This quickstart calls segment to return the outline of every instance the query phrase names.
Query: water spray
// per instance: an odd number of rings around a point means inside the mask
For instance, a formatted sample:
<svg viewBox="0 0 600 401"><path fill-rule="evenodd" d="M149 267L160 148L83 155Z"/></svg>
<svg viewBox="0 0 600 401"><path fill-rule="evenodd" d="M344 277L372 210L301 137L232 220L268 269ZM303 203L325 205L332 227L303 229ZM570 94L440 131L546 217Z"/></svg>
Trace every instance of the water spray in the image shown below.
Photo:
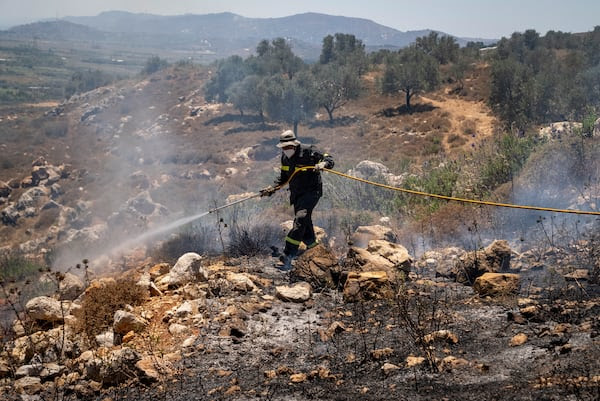
<svg viewBox="0 0 600 401"><path fill-rule="evenodd" d="M254 194L226 204L214 208L207 211L190 216L183 217L170 223L146 232L132 239L128 240L113 248L105 255L110 256L119 254L126 250L151 238L159 234L171 231L179 227L221 210L244 202L262 195L259 193L254 193Z"/></svg>

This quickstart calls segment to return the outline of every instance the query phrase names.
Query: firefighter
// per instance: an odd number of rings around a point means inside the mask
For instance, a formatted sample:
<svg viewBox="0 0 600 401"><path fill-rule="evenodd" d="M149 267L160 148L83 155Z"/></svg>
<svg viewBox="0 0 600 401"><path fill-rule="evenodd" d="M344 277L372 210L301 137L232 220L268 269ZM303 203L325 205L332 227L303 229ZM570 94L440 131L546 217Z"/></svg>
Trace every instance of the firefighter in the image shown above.
<svg viewBox="0 0 600 401"><path fill-rule="evenodd" d="M290 202L294 209L294 219L293 226L285 238L284 253L276 267L283 271L290 271L292 267L292 260L297 255L299 246L303 242L310 249L318 244L315 234L312 219L312 212L322 195L322 183L320 171L324 169L330 169L334 167L334 161L330 155L316 151L312 146L302 145L292 130L286 130L280 136L278 147L282 150L281 161L281 171L275 182L275 186L270 186L260 191L261 196L270 196L282 186L288 183L290 192ZM302 170L294 172L303 167L309 167L309 169Z"/></svg>

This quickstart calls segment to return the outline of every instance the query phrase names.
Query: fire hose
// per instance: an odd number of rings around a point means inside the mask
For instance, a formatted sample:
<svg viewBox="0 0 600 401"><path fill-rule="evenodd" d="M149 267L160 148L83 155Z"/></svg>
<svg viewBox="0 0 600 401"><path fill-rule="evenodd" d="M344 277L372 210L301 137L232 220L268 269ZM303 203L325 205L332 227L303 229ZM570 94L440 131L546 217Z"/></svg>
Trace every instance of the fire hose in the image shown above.
<svg viewBox="0 0 600 401"><path fill-rule="evenodd" d="M322 171L356 181L370 185L395 191L420 196L457 202L507 208L533 210L538 211L584 215L600 216L600 211L591 211L572 209L566 209L536 206L505 203L464 198L429 193L380 183L357 177L330 169L323 168ZM246 197L209 210L209 214L263 195L262 191ZM298 173L315 169L315 166L306 166L295 169L286 182L271 189L272 192L278 191L287 185L294 177Z"/></svg>

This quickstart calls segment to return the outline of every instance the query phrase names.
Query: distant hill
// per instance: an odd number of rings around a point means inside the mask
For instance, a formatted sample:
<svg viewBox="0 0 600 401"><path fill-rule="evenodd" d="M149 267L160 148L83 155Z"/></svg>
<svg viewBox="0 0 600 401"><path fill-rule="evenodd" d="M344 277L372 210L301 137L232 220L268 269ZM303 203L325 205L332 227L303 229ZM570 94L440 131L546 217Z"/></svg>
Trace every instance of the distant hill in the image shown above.
<svg viewBox="0 0 600 401"><path fill-rule="evenodd" d="M55 40L63 40L67 41L72 40L88 41L93 40L101 40L106 38L107 34L91 27L67 21L53 20L55 21L46 21L17 26L10 29L3 33L7 36L12 36L20 38L26 38L30 39L37 38L41 38Z"/></svg>
<svg viewBox="0 0 600 401"><path fill-rule="evenodd" d="M222 13L198 15L191 14L172 16L164 16L116 11L108 11L95 16L69 17L58 20L22 25L0 33L1 36L39 37L50 40L71 40L103 42L119 46L193 53L195 55L201 54L208 61L236 54L247 56L253 51L260 40L281 37L290 40L295 53L309 61L317 59L320 53L323 38L328 35L338 33L353 34L365 44L367 51L385 48L396 49L404 47L415 41L417 37L428 35L432 31L428 29L404 32L378 24L370 20L314 13L307 13L278 18L248 18L231 13ZM459 44L465 45L467 40L456 38Z"/></svg>
<svg viewBox="0 0 600 401"><path fill-rule="evenodd" d="M179 34L197 39L224 38L235 40L252 38L258 40L279 37L293 38L314 45L320 46L325 35L339 33L352 33L367 46L382 46L405 47L420 36L427 35L431 30L424 30L404 32L378 24L366 19L311 13L307 13L278 18L248 18L231 13L197 15L161 16L147 14L138 14L116 11L100 13L94 17L66 17L65 20L109 32L121 32L138 33L149 32L168 35Z"/></svg>

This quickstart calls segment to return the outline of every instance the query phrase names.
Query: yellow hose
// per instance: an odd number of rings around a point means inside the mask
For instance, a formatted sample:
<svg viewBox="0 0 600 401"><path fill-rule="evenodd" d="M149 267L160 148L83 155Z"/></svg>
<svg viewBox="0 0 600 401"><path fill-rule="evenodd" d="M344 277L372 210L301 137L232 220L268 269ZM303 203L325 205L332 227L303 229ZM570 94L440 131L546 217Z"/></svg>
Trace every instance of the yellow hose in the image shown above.
<svg viewBox="0 0 600 401"><path fill-rule="evenodd" d="M569 209L564 209L554 208L512 204L478 200L433 194L419 191L396 187L371 181L353 176L329 169L323 169L323 171L367 184L383 188L415 195L465 203L484 205L509 208L542 211L561 213L566 213L582 215L589 215L600 216L600 212L596 211L589 211ZM297 172L304 171L313 170L315 166L306 166L308 167L297 168L292 174L286 182L276 188L278 190L290 182Z"/></svg>

